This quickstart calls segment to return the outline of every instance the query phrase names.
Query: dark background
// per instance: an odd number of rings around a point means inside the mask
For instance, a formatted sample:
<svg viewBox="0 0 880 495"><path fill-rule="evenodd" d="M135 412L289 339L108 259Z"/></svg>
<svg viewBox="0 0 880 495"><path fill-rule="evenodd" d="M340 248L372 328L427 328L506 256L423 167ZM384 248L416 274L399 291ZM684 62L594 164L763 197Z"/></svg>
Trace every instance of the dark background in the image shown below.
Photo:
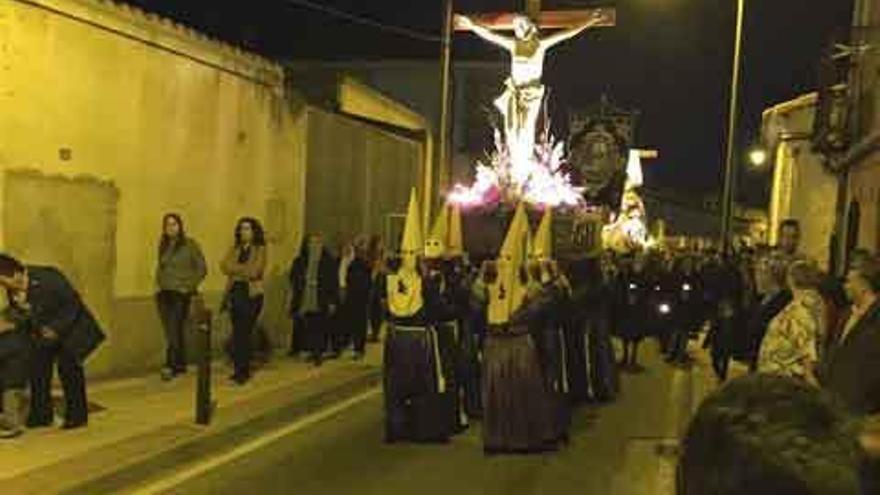
<svg viewBox="0 0 880 495"><path fill-rule="evenodd" d="M637 139L639 146L659 149L662 157L647 166L647 184L686 190L712 192L720 190L734 33L736 0L621 0L617 2L565 1L544 0L544 9L604 5L618 8L618 27L593 31L554 49L545 66L545 81L552 90L554 115L593 103L605 92L621 107L639 109L642 113ZM225 2L197 0L126 0L149 11L163 14L221 39L279 60L321 59L326 60L371 59L439 59L440 45L434 39L440 35L442 0L312 0L320 6L337 9L392 26L399 26L426 35L427 40L353 22L299 4L297 0L260 0ZM744 149L759 138L761 112L767 107L815 89L819 54L834 39L845 40L852 17L853 0L747 0L744 53L742 115L739 149ZM458 34L453 57L470 60L496 60L504 54L471 35ZM741 180L760 187L741 187L741 198L759 205L766 197L766 172L747 171L741 156ZM455 0L457 12L509 11L516 8L517 0Z"/></svg>

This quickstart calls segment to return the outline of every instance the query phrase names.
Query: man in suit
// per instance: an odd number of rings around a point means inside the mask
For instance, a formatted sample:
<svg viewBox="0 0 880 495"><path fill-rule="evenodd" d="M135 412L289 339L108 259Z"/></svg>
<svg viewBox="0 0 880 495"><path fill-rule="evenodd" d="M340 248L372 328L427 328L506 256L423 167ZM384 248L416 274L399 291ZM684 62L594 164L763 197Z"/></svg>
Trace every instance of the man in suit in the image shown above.
<svg viewBox="0 0 880 495"><path fill-rule="evenodd" d="M850 316L840 336L831 346L820 375L823 386L841 398L854 413L866 416L880 414L880 368L876 367L880 359L880 272L880 259L873 257L851 268L847 275L845 288L853 304Z"/></svg>
<svg viewBox="0 0 880 495"><path fill-rule="evenodd" d="M87 426L88 414L83 362L104 341L105 336L94 317L65 276L57 268L45 266L26 266L11 256L0 254L0 284L8 291L11 305L26 315L30 322L35 343L32 357L31 376L31 407L27 423L28 427L43 427L53 424L53 410L51 400L51 385L53 373L53 365L57 365L64 392L65 411L64 430Z"/></svg>

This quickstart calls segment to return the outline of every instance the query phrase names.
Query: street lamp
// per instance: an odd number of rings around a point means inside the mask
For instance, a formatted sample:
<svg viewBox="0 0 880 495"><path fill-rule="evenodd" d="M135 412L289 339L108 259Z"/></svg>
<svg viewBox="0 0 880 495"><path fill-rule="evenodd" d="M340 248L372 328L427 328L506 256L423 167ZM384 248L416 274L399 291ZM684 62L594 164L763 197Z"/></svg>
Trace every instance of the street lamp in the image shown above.
<svg viewBox="0 0 880 495"><path fill-rule="evenodd" d="M749 151L748 157L751 164L756 167L763 167L767 163L768 157L768 153L764 148L760 147L755 147Z"/></svg>
<svg viewBox="0 0 880 495"><path fill-rule="evenodd" d="M722 200L721 237L722 252L728 252L731 244L731 232L733 201L733 189L735 178L735 147L736 129L738 118L739 82L740 78L745 0L737 0L737 18L731 90L726 156Z"/></svg>

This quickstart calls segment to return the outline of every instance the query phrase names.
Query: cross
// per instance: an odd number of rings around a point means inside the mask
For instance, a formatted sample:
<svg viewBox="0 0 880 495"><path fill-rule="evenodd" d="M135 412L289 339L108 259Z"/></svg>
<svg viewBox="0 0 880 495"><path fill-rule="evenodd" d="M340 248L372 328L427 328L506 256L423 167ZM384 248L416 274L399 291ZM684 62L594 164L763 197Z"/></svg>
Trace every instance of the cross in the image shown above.
<svg viewBox="0 0 880 495"><path fill-rule="evenodd" d="M602 8L571 10L544 11L541 7L541 0L527 0L526 13L535 23L539 28L554 29L572 28L593 17L597 11L603 14L604 21L594 27L612 27L616 25L616 8ZM509 30L513 28L513 19L518 14L511 12L491 13L469 15L467 16L483 25L494 30ZM468 30L456 20L455 25L455 30L460 31Z"/></svg>

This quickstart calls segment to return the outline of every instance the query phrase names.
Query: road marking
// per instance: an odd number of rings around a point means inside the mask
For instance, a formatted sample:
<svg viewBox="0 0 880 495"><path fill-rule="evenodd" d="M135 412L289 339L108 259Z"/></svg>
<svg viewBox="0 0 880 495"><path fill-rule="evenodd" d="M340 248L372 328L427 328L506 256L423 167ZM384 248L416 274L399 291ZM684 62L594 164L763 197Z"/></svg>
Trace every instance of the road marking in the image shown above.
<svg viewBox="0 0 880 495"><path fill-rule="evenodd" d="M302 419L252 440L225 453L207 459L170 476L149 484L130 493L137 495L148 495L164 493L185 482L204 474L236 459L258 450L286 436L325 420L341 412L375 396L382 392L382 388L377 386L361 394L312 414Z"/></svg>

